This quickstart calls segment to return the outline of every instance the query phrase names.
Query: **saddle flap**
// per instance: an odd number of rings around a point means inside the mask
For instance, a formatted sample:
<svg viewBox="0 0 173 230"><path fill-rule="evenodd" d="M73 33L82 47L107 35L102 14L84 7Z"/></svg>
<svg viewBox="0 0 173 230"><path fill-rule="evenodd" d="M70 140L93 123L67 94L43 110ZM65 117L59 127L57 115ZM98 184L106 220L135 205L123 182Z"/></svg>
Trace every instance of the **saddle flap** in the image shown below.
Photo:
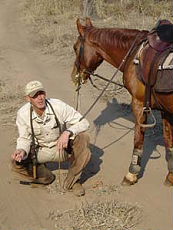
<svg viewBox="0 0 173 230"><path fill-rule="evenodd" d="M173 69L173 52L171 51L166 57L164 61L163 60L163 64L162 62L160 66L159 65L159 70L166 69Z"/></svg>
<svg viewBox="0 0 173 230"><path fill-rule="evenodd" d="M154 88L156 92L167 93L173 92L173 51L172 51L168 54L166 54L166 56L163 61L160 65L158 70L156 74L157 74L157 78L156 82L154 86Z"/></svg>

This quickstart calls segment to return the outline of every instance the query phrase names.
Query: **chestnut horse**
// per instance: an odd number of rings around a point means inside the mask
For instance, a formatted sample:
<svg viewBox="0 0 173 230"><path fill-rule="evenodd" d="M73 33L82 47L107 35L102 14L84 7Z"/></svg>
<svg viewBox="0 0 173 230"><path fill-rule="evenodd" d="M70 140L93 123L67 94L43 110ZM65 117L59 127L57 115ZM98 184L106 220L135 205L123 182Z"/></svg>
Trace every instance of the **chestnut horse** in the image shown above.
<svg viewBox="0 0 173 230"><path fill-rule="evenodd" d="M140 124L146 124L146 114L143 112L145 104L146 88L145 84L141 81L137 75L139 74L138 65L134 64L134 59L139 51L133 48L131 53L127 56L128 52L134 45L138 45L142 40L146 39L149 32L145 30L128 29L112 28L98 28L94 27L90 19L87 18L84 25L77 18L77 27L79 34L77 41L74 45L74 49L76 54L76 58L71 76L74 83L80 78L85 83L90 76L90 73L94 71L102 62L104 60L111 64L115 67L120 69L123 73L123 79L124 85L132 96L132 107L135 118L134 146L131 163L127 174L123 180L123 184L132 185L138 181L141 168L141 160L143 152L145 127ZM165 143L167 164L168 166L168 173L166 177L165 184L169 185L173 185L173 93L160 93L152 91L150 97L150 108L161 110L163 122L163 132ZM140 56L141 62L145 57L145 52L141 52ZM148 55L147 59L148 63L150 58ZM144 71L149 67L145 66ZM126 60L123 58L127 55ZM124 62L123 65L120 63Z"/></svg>

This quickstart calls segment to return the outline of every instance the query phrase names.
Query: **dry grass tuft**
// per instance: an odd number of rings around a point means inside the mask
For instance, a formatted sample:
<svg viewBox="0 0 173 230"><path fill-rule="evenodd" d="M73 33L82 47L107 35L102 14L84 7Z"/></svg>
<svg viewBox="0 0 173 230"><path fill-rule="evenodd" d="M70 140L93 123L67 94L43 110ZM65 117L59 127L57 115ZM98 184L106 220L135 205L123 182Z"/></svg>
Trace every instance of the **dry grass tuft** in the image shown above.
<svg viewBox="0 0 173 230"><path fill-rule="evenodd" d="M71 0L73 1L68 0L64 1L60 0L61 1L53 0L27 0L24 6L23 10L24 14L25 22L32 27L38 39L35 39L36 45L40 47L44 53L53 53L60 56L70 55L67 53L72 52L72 48L71 43L74 39L74 34L75 26L72 22L76 21L73 19L79 16L79 0Z"/></svg>
<svg viewBox="0 0 173 230"><path fill-rule="evenodd" d="M50 212L49 215L49 219L54 220L56 229L69 230L125 230L134 230L142 218L142 210L137 205L133 205L128 203L121 203L115 200L111 200L113 201L109 201L101 202L101 201L84 205L79 208L68 210L62 212L58 210Z"/></svg>
<svg viewBox="0 0 173 230"><path fill-rule="evenodd" d="M4 126L15 125L16 113L19 106L20 105L22 104L22 91L20 86L18 85L13 85L13 89L11 86L11 84L7 84L5 80L0 80L0 96L1 104L0 111L1 115L0 120L0 124ZM8 113L8 119L7 121L6 117Z"/></svg>
<svg viewBox="0 0 173 230"><path fill-rule="evenodd" d="M81 1L79 0L31 0L26 0L23 10L26 23L31 26L35 33L36 39L35 38L36 45L40 47L44 53L52 53L59 57L64 57L64 61L68 57L72 57L73 53L73 45L77 35L75 20L79 17L83 17L83 12L81 12ZM122 1L114 0L98 0L94 1L95 9L95 14L90 17L94 20L94 25L104 27L121 27L126 28L151 29L159 19L172 19L172 1L170 0L159 1L153 0L140 0L136 1L132 0L120 0Z"/></svg>

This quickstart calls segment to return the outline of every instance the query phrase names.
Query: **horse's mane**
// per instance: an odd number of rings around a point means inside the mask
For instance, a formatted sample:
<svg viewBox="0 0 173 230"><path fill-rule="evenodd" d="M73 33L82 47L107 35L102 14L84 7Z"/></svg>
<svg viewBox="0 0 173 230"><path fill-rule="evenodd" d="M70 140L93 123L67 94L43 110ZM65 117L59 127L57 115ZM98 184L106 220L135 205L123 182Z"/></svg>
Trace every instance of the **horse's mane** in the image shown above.
<svg viewBox="0 0 173 230"><path fill-rule="evenodd" d="M100 44L104 45L104 44L112 46L116 46L124 48L128 48L132 43L138 34L140 34L138 41L139 40L144 39L146 36L148 32L147 30L128 29L114 28L101 28L91 27L87 29L86 37L93 43L98 45Z"/></svg>

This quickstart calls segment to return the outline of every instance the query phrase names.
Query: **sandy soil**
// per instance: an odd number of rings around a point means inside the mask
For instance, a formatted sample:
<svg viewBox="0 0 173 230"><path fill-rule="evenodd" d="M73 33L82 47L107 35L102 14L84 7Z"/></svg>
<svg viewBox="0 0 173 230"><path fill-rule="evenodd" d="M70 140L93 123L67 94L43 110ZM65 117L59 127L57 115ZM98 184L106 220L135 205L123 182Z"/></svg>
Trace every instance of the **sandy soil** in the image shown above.
<svg viewBox="0 0 173 230"><path fill-rule="evenodd" d="M56 230L55 221L51 220L50 215L53 211L58 210L62 211L72 209L88 202L95 202L99 200L115 199L137 205L143 210L143 218L136 229L145 230L172 230L173 221L172 212L172 188L165 187L163 184L167 171L163 141L160 130L160 122L158 117L159 126L152 131L148 132L146 139L144 160L142 177L138 183L131 187L121 187L120 183L123 177L127 172L133 148L133 118L128 104L124 104L130 101L130 96L118 94L116 98L106 102L101 99L87 117L91 124L90 130L92 151L95 153L95 157L90 168L90 177L84 184L86 191L86 196L81 198L76 198L70 193L50 193L48 188L36 188L28 186L20 185L16 176L10 171L10 156L15 148L15 143L17 132L15 125L15 118L16 110L24 103L22 90L25 83L32 79L40 79L47 88L49 97L59 98L74 106L75 104L75 93L70 78L73 60L71 59L62 63L52 56L44 55L32 45L33 35L27 31L20 18L19 9L22 1L18 0L14 1L10 0L0 0L0 99L0 128L1 162L0 173L1 177L0 184L0 229L5 230ZM81 104L80 109L83 114L99 93L89 85L81 90ZM104 65L99 70L103 74L110 75L115 71L110 66ZM116 186L114 190L106 189L112 186ZM58 171L54 169L54 173L58 175Z"/></svg>

